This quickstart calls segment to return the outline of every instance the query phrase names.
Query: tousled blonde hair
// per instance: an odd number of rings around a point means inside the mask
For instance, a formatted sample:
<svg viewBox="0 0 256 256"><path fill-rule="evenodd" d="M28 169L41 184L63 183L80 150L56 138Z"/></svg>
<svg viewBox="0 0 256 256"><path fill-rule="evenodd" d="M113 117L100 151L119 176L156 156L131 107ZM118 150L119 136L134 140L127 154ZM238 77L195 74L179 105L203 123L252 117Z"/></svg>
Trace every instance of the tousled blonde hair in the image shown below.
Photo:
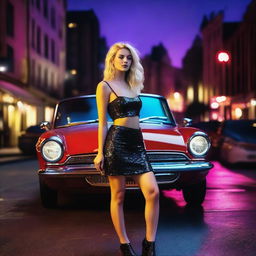
<svg viewBox="0 0 256 256"><path fill-rule="evenodd" d="M115 75L114 59L118 50L122 49L126 49L129 50L132 56L132 61L130 69L127 72L125 77L127 82L131 88L131 89L137 93L141 93L139 92L143 89L144 75L144 70L140 62L140 60L138 52L136 48L131 45L132 44L122 42L118 42L111 46L106 56L105 63L104 76L104 80L110 80L114 79Z"/></svg>

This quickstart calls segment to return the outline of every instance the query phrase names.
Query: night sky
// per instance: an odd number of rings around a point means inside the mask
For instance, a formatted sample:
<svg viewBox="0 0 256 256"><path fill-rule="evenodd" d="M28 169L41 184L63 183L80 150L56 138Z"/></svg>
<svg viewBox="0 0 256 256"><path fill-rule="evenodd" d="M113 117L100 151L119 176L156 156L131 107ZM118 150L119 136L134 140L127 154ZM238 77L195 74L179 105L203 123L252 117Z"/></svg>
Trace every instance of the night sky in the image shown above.
<svg viewBox="0 0 256 256"><path fill-rule="evenodd" d="M167 49L173 65L177 67L181 67L182 59L188 49L191 45L194 38L199 32L199 28L204 14L209 15L212 11L217 12L224 9L224 21L241 21L247 6L252 0L172 0L79 0L68 0L68 10L86 10L93 9L99 20L100 24L101 36L106 37L108 46L118 41L126 41L131 43L140 51L142 58L145 54L149 54L152 46L162 42Z"/></svg>

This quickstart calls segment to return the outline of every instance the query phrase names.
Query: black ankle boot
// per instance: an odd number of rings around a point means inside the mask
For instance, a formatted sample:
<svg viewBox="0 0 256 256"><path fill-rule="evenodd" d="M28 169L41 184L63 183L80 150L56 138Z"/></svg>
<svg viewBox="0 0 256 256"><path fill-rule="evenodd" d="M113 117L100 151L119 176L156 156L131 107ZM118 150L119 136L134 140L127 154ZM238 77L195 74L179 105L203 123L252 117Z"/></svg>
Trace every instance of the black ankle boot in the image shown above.
<svg viewBox="0 0 256 256"><path fill-rule="evenodd" d="M142 256L156 256L155 247L155 242L150 242L145 239L147 238L145 238L142 243Z"/></svg>
<svg viewBox="0 0 256 256"><path fill-rule="evenodd" d="M132 247L130 243L126 243L124 244L120 244L120 249L123 255L124 256L137 256L137 255Z"/></svg>

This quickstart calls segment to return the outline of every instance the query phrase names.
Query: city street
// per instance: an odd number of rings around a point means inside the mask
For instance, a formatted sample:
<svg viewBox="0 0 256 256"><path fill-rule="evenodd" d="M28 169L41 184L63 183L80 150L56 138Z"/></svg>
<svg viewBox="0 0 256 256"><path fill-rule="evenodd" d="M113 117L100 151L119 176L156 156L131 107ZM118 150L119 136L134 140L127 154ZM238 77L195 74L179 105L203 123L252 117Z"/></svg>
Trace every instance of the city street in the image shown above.
<svg viewBox="0 0 256 256"><path fill-rule="evenodd" d="M121 256L119 240L110 217L110 197L116 201L111 206L113 219L117 230L125 225L131 243L138 256L142 256L142 242L145 238L145 199L135 183L140 183L147 200L147 239L151 241L156 229L156 210L158 195L152 173L153 168L157 182L167 190L160 190L160 212L156 240L156 255L153 248L153 256L256 256L256 38L256 0L174 1L139 1L29 0L0 0L0 256ZM124 179L113 179L111 196L107 175L134 175L148 172L148 176L141 177L135 181L128 177L124 206L125 223L119 213L120 186ZM236 164L249 161L252 165ZM169 190L170 186L184 191ZM146 251L151 250L144 241ZM106 176L100 176L103 170Z"/></svg>
<svg viewBox="0 0 256 256"><path fill-rule="evenodd" d="M0 165L0 221L1 225L0 242L0 251L1 256L81 256L93 255L98 256L103 256L119 255L119 244L113 229L109 214L109 195L78 196L61 194L59 199L60 209L46 209L42 207L40 202L37 172L37 161L33 159L20 162ZM215 166L208 176L208 189L206 199L201 209L192 209L185 206L181 192L175 191L165 191L161 198L159 226L157 240L157 256L254 256L256 252L256 169L251 167L231 169L223 166L218 162L213 162ZM143 201L139 193L127 195L125 205L126 220L128 232L135 249L139 255L141 249L141 241L144 236Z"/></svg>

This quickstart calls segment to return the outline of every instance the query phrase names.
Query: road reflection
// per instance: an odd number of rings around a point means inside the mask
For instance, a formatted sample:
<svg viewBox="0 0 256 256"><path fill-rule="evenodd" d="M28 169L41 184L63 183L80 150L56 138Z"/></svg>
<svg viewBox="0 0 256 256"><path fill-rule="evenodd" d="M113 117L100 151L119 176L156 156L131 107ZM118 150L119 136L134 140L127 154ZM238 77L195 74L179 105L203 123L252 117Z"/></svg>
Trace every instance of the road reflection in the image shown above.
<svg viewBox="0 0 256 256"><path fill-rule="evenodd" d="M251 175L250 173L255 171L252 169L238 169L232 170L218 162L213 162L214 166L207 177L207 192L205 201L203 205L205 211L230 211L247 210L251 210L255 209L255 200L254 196L247 196L251 192L256 194L256 186L255 175ZM181 191L172 190L170 191L164 191L165 197L174 199L178 206L183 207L186 205L183 198Z"/></svg>

